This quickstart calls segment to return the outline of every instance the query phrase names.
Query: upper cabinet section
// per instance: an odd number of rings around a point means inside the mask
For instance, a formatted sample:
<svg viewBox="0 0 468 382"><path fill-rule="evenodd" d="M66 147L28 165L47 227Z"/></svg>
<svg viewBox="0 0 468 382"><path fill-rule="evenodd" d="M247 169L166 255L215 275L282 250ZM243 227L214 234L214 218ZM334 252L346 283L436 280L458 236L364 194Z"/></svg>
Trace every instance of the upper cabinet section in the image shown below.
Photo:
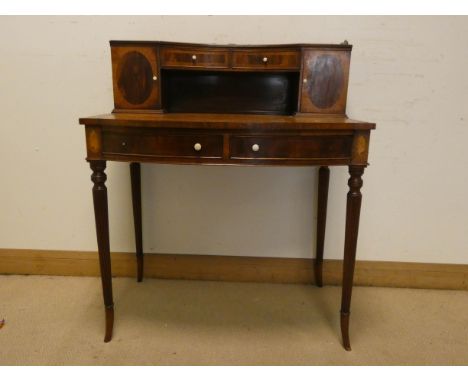
<svg viewBox="0 0 468 382"><path fill-rule="evenodd" d="M113 83L115 112L150 112L245 113L278 114L290 115L297 114L328 114L345 115L351 49L350 45L303 44L254 46L216 45L138 41L111 41ZM252 76L258 76L261 81L257 81ZM252 110L248 109L247 105L252 105Z"/></svg>

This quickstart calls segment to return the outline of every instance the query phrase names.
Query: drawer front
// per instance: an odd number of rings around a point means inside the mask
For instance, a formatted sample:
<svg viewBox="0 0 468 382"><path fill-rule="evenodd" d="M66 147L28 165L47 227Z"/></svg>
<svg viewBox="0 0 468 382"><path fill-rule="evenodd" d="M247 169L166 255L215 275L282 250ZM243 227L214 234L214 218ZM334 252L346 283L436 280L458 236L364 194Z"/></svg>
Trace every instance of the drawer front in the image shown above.
<svg viewBox="0 0 468 382"><path fill-rule="evenodd" d="M116 132L103 132L102 138L103 150L104 154L138 155L142 156L182 158L221 158L223 151L223 137L220 135L190 135L166 134L160 133L156 134L152 133L140 133L137 135L132 135Z"/></svg>
<svg viewBox="0 0 468 382"><path fill-rule="evenodd" d="M232 136L230 143L230 158L235 159L290 159L294 160L315 159L327 158L328 159L341 159L350 158L351 155L352 135L340 135L338 136Z"/></svg>
<svg viewBox="0 0 468 382"><path fill-rule="evenodd" d="M164 67L178 67L195 68L199 67L214 68L227 68L229 65L229 57L228 50L222 49L213 49L169 48L161 48L161 65Z"/></svg>
<svg viewBox="0 0 468 382"><path fill-rule="evenodd" d="M233 68L252 69L260 69L265 70L272 69L283 69L285 70L300 69L300 52L293 50L286 51L284 50L237 50L233 52Z"/></svg>

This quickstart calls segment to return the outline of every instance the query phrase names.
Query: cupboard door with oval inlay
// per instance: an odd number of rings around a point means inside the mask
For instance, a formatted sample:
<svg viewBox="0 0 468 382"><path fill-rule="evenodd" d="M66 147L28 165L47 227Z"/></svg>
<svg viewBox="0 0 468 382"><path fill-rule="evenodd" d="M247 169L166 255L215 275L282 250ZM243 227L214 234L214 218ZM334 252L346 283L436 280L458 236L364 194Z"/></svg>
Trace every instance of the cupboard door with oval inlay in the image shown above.
<svg viewBox="0 0 468 382"><path fill-rule="evenodd" d="M344 114L346 109L346 104L350 56L350 51L316 50L305 50L303 56L303 70L301 82L301 93L300 112L335 114Z"/></svg>
<svg viewBox="0 0 468 382"><path fill-rule="evenodd" d="M153 46L113 46L111 51L112 57L113 81L114 101L115 109L160 109L160 92L159 67L157 57L157 47Z"/></svg>

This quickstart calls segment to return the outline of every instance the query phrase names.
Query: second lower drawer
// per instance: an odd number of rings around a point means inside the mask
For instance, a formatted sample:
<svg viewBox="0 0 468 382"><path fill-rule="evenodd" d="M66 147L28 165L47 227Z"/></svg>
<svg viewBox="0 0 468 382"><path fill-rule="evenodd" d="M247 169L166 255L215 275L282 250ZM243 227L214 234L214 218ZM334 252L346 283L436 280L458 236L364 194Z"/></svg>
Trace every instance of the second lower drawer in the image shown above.
<svg viewBox="0 0 468 382"><path fill-rule="evenodd" d="M315 159L326 158L335 159L348 158L351 154L352 136L348 135L335 135L331 136L325 135L303 136L297 136L280 135L276 136L233 136L230 141L230 158L235 159L294 159L298 160L305 159Z"/></svg>
<svg viewBox="0 0 468 382"><path fill-rule="evenodd" d="M137 155L158 157L201 158L221 158L223 151L223 139L222 135L190 135L166 134L160 133L156 134L152 133L141 134L127 134L113 131L103 133L103 152L108 154Z"/></svg>

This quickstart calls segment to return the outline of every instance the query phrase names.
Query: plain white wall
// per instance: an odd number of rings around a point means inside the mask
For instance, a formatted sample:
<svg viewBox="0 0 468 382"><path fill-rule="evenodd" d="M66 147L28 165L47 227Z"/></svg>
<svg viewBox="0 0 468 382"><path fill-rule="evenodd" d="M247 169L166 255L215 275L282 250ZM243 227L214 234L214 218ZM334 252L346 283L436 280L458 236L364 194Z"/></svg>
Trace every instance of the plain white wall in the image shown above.
<svg viewBox="0 0 468 382"><path fill-rule="evenodd" d="M113 104L109 39L137 39L216 43L338 43L347 38L353 45L348 101L349 117L378 123L371 137L370 166L364 175L363 202L357 259L425 262L468 263L468 150L468 17L149 17L0 17L0 91L1 125L0 248L96 250L89 167L85 160L84 128L78 125L78 118L112 111ZM148 252L289 257L312 257L314 250L316 168L264 168L143 165L144 247ZM112 251L132 251L134 242L128 164L110 163L107 169ZM341 258L343 247L347 169L332 168L325 258Z"/></svg>

